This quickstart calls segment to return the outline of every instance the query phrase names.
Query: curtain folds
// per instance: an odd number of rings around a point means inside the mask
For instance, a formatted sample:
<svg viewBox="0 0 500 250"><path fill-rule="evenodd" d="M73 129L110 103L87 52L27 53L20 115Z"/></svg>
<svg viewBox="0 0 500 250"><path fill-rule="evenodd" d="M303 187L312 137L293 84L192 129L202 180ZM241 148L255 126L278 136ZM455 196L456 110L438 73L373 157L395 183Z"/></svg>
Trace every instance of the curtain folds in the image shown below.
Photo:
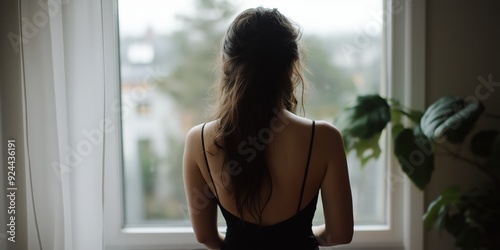
<svg viewBox="0 0 500 250"><path fill-rule="evenodd" d="M26 125L28 156L28 227L29 249L59 249L74 250L103 249L103 194L102 185L104 137L102 130L104 103L104 69L101 2L94 0L21 0L23 49Z"/></svg>

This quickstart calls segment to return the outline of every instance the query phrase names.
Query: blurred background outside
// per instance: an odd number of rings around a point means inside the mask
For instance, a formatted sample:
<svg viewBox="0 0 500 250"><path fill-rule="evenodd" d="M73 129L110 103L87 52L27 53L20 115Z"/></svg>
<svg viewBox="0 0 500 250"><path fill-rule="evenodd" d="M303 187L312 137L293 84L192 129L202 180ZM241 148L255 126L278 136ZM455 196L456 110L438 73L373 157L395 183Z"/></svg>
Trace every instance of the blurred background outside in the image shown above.
<svg viewBox="0 0 500 250"><path fill-rule="evenodd" d="M247 8L261 6L275 8L300 25L303 31L301 42L306 51L305 63L310 72L304 74L312 86L305 100L305 113L299 109L298 114L313 119L332 122L342 109L350 104L358 94L380 93L384 90L383 73L384 68L382 0L301 0L268 0L264 1L250 0L229 1L215 0L190 0L176 1L154 0L119 0L120 64L121 76L124 208L126 226L152 226L171 227L190 226L182 180L182 158L185 135L192 126L208 121L208 108L210 104L210 89L215 82L217 57L220 50L220 42L227 27L236 15ZM348 156L356 225L382 225L386 223L388 189L385 177L386 167L381 156L378 161L370 160L363 169L354 154ZM319 202L314 224L320 224L323 218L321 201ZM219 215L219 222L222 227L225 221Z"/></svg>

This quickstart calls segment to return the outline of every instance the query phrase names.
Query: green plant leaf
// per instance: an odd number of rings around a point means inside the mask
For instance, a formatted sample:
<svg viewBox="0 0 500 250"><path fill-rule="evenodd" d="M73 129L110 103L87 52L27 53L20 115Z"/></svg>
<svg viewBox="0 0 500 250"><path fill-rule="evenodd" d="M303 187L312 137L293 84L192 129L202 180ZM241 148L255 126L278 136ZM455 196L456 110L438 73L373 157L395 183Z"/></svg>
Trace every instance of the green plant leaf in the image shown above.
<svg viewBox="0 0 500 250"><path fill-rule="evenodd" d="M405 129L405 127L401 124L395 124L394 126L393 124L391 131L393 138L395 138L399 133Z"/></svg>
<svg viewBox="0 0 500 250"><path fill-rule="evenodd" d="M391 115L403 115L409 118L409 119L417 124L420 124L421 119L424 113L419 111L413 110L409 110L411 111L407 112L399 108L394 108L396 109L392 109Z"/></svg>
<svg viewBox="0 0 500 250"><path fill-rule="evenodd" d="M344 133L341 131L343 141L344 145L344 148L347 154L352 148L354 143L353 144L353 139L355 138L352 138L348 135Z"/></svg>
<svg viewBox="0 0 500 250"><path fill-rule="evenodd" d="M391 121L389 121L393 124L399 124L403 121L401 121L402 116L400 110L401 109L393 109L395 108L391 109Z"/></svg>
<svg viewBox="0 0 500 250"><path fill-rule="evenodd" d="M419 127L412 129L405 129L395 136L394 145L394 152L396 157L400 164L402 169L412 181L419 189L423 190L430 180L434 169L434 145L421 131Z"/></svg>
<svg viewBox="0 0 500 250"><path fill-rule="evenodd" d="M381 134L379 133L366 140L362 140L358 139L354 142L353 141L352 149L356 151L357 158L361 160L361 166L364 167L369 160L372 159L376 159L380 156L381 152L378 142Z"/></svg>
<svg viewBox="0 0 500 250"><path fill-rule="evenodd" d="M424 133L428 138L433 140L444 137L447 140L452 143L459 143L463 141L473 126L475 122L484 111L484 105L478 101L466 101L460 97L446 96L441 98L430 106L425 112L421 120L420 125Z"/></svg>
<svg viewBox="0 0 500 250"><path fill-rule="evenodd" d="M369 139L382 131L390 120L391 115L389 106L385 99L384 99L378 95L366 95L364 96L358 96L355 105L349 108L345 109L337 119L335 124L343 134L348 137L356 137L362 139Z"/></svg>
<svg viewBox="0 0 500 250"><path fill-rule="evenodd" d="M414 110L410 110L408 117L417 124L420 124L420 122L422 118L424 113L420 111Z"/></svg>
<svg viewBox="0 0 500 250"><path fill-rule="evenodd" d="M458 237L465 226L466 226L465 217L463 213L458 213L453 215L445 217L444 226L445 229L451 234L455 237Z"/></svg>
<svg viewBox="0 0 500 250"><path fill-rule="evenodd" d="M389 102L390 106L399 107L401 105L399 100L398 100L394 98L388 98L388 104Z"/></svg>
<svg viewBox="0 0 500 250"><path fill-rule="evenodd" d="M433 201L429 205L426 212L423 216L424 222L424 226L426 230L430 230L433 226L440 229L444 227L443 221L445 216L447 215L447 210L450 205L453 205L459 202L461 195L460 190L457 186L453 186L446 189Z"/></svg>
<svg viewBox="0 0 500 250"><path fill-rule="evenodd" d="M431 230L440 216L439 212L440 210L443 205L441 200L438 196L438 199L434 200L429 206L426 213L425 213L423 217L424 221L424 226L427 231ZM438 228L442 227L440 226L442 225L437 225Z"/></svg>
<svg viewBox="0 0 500 250"><path fill-rule="evenodd" d="M493 144L496 138L499 133L499 131L493 130L482 130L475 134L471 140L470 145L471 151L477 156L486 158L486 157L490 156L493 146Z"/></svg>
<svg viewBox="0 0 500 250"><path fill-rule="evenodd" d="M454 225L456 232L452 235L459 234L456 237L456 245L464 249L500 249L500 241L498 240L500 235L500 229L498 226L500 223L500 188L495 185L487 185L480 188L474 188L463 194L455 207L458 208L459 214L463 216L464 225L460 228L459 225ZM448 225L446 225L447 230L451 233L448 229ZM453 209L453 211L457 211L457 209Z"/></svg>

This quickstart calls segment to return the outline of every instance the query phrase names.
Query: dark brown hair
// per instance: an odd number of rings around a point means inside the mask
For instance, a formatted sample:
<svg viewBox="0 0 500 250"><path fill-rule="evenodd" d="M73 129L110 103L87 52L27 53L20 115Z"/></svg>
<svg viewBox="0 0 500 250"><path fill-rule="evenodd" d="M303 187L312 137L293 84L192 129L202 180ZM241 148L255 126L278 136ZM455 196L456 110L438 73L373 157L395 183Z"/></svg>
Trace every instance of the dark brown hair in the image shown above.
<svg viewBox="0 0 500 250"><path fill-rule="evenodd" d="M298 85L302 85L304 91L304 82L301 73L301 67L298 41L300 37L300 31L296 26L276 9L270 9L259 7L246 10L239 14L230 25L222 42L221 73L217 88L218 96L214 119L217 119L216 134L214 140L215 145L225 153L223 168L228 170L230 163L236 162L241 170L238 174L230 175L230 184L226 187L232 194L234 203L239 216L243 219L243 212L247 211L261 223L262 212L270 198L272 193L272 181L267 165L264 150L258 149L250 157L242 152L243 144L250 137L255 137L261 129L269 128L271 119L284 108L294 113L298 102L294 92Z"/></svg>

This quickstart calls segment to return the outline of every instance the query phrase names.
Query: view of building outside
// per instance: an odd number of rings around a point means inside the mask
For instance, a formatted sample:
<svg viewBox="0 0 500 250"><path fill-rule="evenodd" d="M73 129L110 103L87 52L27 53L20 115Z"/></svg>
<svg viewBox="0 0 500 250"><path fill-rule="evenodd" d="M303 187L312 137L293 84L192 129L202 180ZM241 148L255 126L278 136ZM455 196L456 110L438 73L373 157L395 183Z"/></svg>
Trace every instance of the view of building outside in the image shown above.
<svg viewBox="0 0 500 250"><path fill-rule="evenodd" d="M123 178L125 219L127 226L190 226L183 186L182 173L182 158L185 136L188 130L195 125L208 121L211 101L211 90L216 78L216 66L221 40L226 28L238 13L247 8L260 6L276 8L299 24L303 32L301 42L306 51L305 63L309 71L305 76L311 84L305 99L305 112L299 108L298 114L313 119L334 122L334 118L360 94L379 93L385 88L383 78L383 1L365 0L342 1L338 0L269 0L265 1L249 0L232 1L214 0L165 1L161 0L119 0L120 63L122 108ZM386 167L382 159L377 161L371 160L363 168L353 153L348 156L356 225L380 225L386 223L386 210L387 188L385 176ZM314 223L319 223L323 220L322 205L319 201ZM224 220L219 216L220 225L224 225Z"/></svg>

